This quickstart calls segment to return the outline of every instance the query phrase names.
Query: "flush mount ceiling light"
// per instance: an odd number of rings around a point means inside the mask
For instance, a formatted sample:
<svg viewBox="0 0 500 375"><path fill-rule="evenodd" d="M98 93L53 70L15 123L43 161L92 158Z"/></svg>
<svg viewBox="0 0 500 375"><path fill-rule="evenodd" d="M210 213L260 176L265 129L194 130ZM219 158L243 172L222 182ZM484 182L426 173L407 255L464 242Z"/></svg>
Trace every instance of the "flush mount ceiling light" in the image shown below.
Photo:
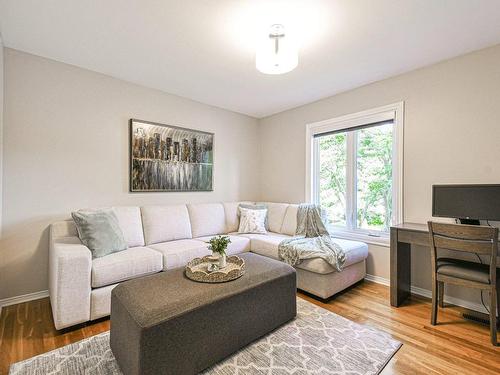
<svg viewBox="0 0 500 375"><path fill-rule="evenodd" d="M275 24L271 26L270 31L266 38L263 38L257 49L256 56L256 68L261 72L267 74L281 74L289 72L298 66L298 53L295 45L289 35L285 34L285 27L281 24Z"/></svg>

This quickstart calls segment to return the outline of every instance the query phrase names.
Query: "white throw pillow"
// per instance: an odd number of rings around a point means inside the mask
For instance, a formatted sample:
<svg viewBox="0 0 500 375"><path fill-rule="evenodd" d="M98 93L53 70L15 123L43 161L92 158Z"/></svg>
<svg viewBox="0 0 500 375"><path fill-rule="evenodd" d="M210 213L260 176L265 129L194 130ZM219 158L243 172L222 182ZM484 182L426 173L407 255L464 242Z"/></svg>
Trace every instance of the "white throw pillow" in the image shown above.
<svg viewBox="0 0 500 375"><path fill-rule="evenodd" d="M266 234L267 232L265 227L265 223L267 215L267 209L261 209L257 210L253 209L248 209L240 207L240 223L238 233L247 233Z"/></svg>

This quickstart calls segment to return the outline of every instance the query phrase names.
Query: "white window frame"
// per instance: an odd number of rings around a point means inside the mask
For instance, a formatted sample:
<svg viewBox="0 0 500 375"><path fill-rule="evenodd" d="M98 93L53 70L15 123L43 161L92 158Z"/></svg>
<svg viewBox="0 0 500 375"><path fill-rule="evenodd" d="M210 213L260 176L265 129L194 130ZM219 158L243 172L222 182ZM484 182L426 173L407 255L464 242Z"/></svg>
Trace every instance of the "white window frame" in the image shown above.
<svg viewBox="0 0 500 375"><path fill-rule="evenodd" d="M307 124L306 129L306 172L305 201L311 203L319 202L319 189L314 174L319 165L319 158L318 149L315 145L319 138L313 136L319 134L347 129L378 122L392 120L394 128L393 137L393 153L392 157L393 163L393 200L392 225L403 223L403 156L404 114L404 102L395 103L355 113L318 122ZM385 246L389 246L389 233L377 231L371 231L364 229L346 229L353 228L353 220L356 220L353 204L354 190L352 173L355 173L355 167L354 154L347 153L347 191L350 198L346 204L347 216L346 214L347 228L332 227L328 229L339 238L354 239ZM348 137L348 142L354 142L353 137Z"/></svg>

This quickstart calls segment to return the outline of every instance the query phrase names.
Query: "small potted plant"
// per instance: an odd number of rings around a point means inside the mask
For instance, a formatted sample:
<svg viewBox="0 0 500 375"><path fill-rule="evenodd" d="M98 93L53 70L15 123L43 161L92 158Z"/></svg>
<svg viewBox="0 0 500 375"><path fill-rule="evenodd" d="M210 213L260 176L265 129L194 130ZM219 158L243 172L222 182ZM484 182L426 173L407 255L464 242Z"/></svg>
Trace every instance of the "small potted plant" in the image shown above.
<svg viewBox="0 0 500 375"><path fill-rule="evenodd" d="M209 244L208 249L212 251L213 255L218 254L219 262L219 268L223 268L226 267L226 251L228 244L232 242L229 237L220 235L210 239L208 242Z"/></svg>

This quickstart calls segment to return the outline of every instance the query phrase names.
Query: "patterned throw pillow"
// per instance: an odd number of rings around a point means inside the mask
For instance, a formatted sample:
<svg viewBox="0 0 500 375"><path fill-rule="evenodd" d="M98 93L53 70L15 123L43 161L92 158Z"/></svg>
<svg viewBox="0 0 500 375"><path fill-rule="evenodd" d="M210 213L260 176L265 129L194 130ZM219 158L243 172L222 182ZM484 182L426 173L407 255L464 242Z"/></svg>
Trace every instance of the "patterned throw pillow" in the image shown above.
<svg viewBox="0 0 500 375"><path fill-rule="evenodd" d="M237 214L239 218L241 215L240 209L242 208L246 209L257 210L266 210L265 227L266 231L269 231L268 221L267 212L267 205L258 203L241 203L238 208Z"/></svg>
<svg viewBox="0 0 500 375"><path fill-rule="evenodd" d="M267 215L267 209L261 209L257 210L253 209L248 209L240 207L240 223L238 233L247 233L266 234L265 222Z"/></svg>

